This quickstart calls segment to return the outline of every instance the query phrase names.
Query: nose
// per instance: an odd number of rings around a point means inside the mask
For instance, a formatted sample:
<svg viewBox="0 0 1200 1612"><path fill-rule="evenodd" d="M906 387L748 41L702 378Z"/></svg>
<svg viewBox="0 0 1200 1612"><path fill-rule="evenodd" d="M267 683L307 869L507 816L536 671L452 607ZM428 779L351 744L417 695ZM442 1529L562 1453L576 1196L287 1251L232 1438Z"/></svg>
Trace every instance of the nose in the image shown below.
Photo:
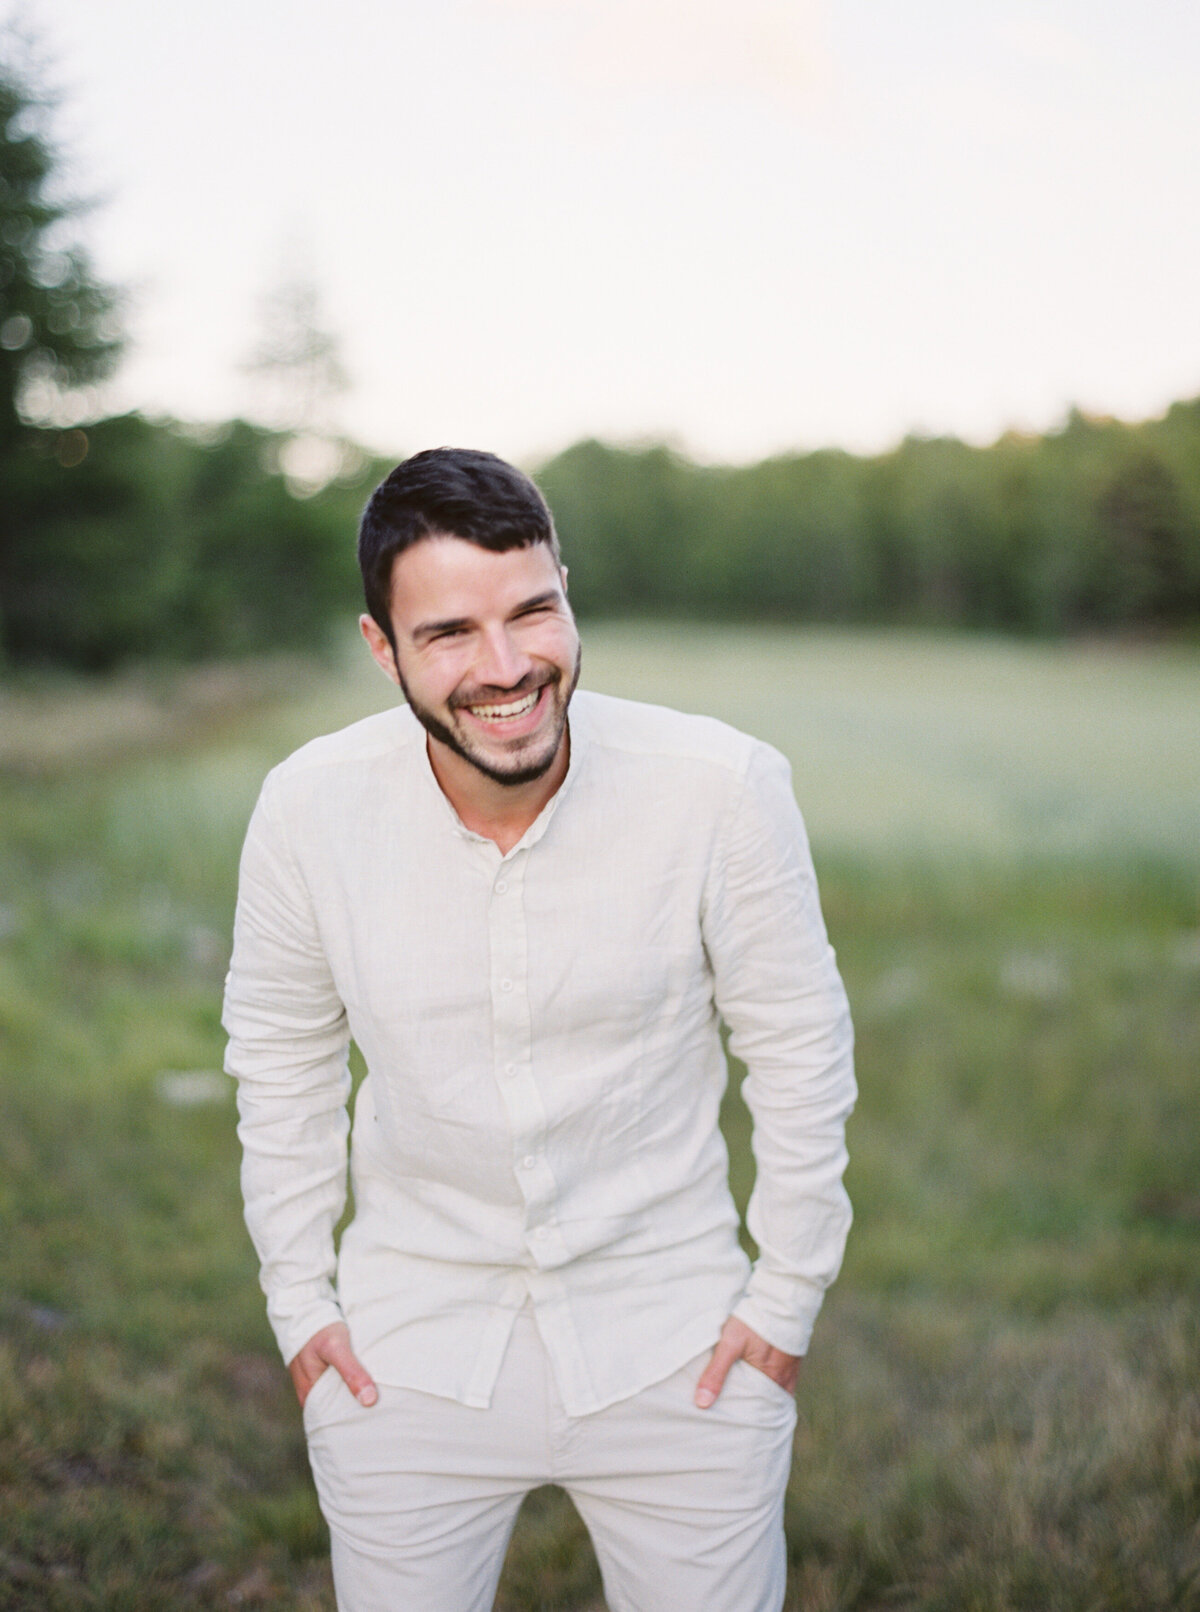
<svg viewBox="0 0 1200 1612"><path fill-rule="evenodd" d="M518 684L532 668L533 662L520 648L506 625L499 625L485 633L481 641L479 658L474 669L474 677L479 684L507 690Z"/></svg>

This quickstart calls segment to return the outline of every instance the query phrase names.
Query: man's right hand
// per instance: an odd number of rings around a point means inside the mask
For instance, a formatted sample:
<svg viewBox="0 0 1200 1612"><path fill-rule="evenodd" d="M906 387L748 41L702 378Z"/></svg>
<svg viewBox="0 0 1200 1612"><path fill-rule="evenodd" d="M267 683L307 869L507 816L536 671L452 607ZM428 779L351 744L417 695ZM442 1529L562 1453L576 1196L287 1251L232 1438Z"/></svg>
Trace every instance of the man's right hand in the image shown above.
<svg viewBox="0 0 1200 1612"><path fill-rule="evenodd" d="M314 1334L293 1358L288 1366L301 1407L318 1378L328 1369L336 1369L359 1402L366 1407L373 1406L378 1397L375 1383L351 1349L348 1327L343 1321L329 1325Z"/></svg>

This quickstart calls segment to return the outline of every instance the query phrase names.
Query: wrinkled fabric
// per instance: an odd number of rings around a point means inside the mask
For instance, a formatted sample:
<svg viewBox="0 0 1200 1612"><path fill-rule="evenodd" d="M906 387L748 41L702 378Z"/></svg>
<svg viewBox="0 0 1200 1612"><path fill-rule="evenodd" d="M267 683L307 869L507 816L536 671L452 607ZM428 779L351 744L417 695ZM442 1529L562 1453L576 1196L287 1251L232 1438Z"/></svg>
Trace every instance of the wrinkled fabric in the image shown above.
<svg viewBox="0 0 1200 1612"><path fill-rule="evenodd" d="M246 837L226 1001L227 1070L238 1079L244 1198L272 1324L286 1360L325 1324L346 1318L354 1347L378 1381L487 1406L516 1313L530 1300L567 1413L582 1416L660 1381L713 1343L731 1311L779 1349L803 1354L825 1290L837 1274L851 1215L843 1184L844 1126L855 1096L848 1006L822 920L808 846L784 759L769 747L713 720L579 691L570 708L570 765L562 786L509 853L465 828L435 782L420 725L403 707L308 744L268 776ZM757 1177L746 1220L760 1252L752 1270L741 1248L717 1114L727 1077L719 1024L749 1071L742 1091L752 1113ZM350 1161L355 1211L335 1257L334 1230L346 1204L350 1037L369 1069L356 1098Z"/></svg>
<svg viewBox="0 0 1200 1612"><path fill-rule="evenodd" d="M524 1494L543 1484L556 1483L570 1495L595 1544L609 1612L779 1612L787 1585L782 1503L790 1469L796 1406L791 1396L745 1362L736 1362L714 1407L701 1412L692 1397L707 1357L705 1353L659 1384L590 1416L572 1419L565 1411L529 1308L517 1318L489 1409L478 1409L408 1389L383 1389L377 1405L364 1410L331 1368L318 1379L304 1408L310 1459L329 1533L339 1612L491 1612L508 1540Z"/></svg>

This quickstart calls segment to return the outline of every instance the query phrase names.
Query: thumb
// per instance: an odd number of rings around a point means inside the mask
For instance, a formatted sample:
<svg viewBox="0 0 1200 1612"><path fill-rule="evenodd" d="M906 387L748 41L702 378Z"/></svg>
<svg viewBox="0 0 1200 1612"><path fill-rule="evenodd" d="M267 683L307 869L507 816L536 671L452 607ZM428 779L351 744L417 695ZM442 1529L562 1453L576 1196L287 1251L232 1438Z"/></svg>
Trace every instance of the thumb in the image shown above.
<svg viewBox="0 0 1200 1612"><path fill-rule="evenodd" d="M723 1336L718 1342L708 1363L698 1382L694 1395L694 1403L698 1408L707 1409L715 1402L721 1391L731 1365L740 1356L741 1350L737 1345Z"/></svg>
<svg viewBox="0 0 1200 1612"><path fill-rule="evenodd" d="M376 1385L345 1339L338 1338L331 1341L326 1350L326 1358L329 1364L337 1370L356 1399L366 1407L374 1405L378 1397Z"/></svg>

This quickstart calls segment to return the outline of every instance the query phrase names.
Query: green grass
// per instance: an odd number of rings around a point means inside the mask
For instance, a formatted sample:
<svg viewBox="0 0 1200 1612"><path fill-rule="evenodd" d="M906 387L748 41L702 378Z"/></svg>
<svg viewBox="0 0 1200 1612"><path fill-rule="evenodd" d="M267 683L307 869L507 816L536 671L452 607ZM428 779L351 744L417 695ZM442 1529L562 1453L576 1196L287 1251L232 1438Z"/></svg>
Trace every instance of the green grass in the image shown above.
<svg viewBox="0 0 1200 1612"><path fill-rule="evenodd" d="M652 633L643 627L587 634L589 682L728 716L787 749L814 838L827 916L855 1007L862 1098L850 1133L856 1226L804 1371L788 1524L794 1609L1200 1609L1200 923L1196 826L1200 658L861 634ZM0 805L0 1609L332 1608L323 1527L311 1493L298 1415L268 1334L240 1212L231 1092L188 1109L165 1102L163 1075L220 1068L219 1000L241 833L263 770L297 742L391 698L363 658L340 669L274 668L205 705L160 688L25 689L0 701L10 737ZM500 1593L503 1612L595 1607L599 1577L577 1517L556 1491L539 1491L524 1508ZM745 1112L733 1091L725 1105L737 1193L748 1188Z"/></svg>

